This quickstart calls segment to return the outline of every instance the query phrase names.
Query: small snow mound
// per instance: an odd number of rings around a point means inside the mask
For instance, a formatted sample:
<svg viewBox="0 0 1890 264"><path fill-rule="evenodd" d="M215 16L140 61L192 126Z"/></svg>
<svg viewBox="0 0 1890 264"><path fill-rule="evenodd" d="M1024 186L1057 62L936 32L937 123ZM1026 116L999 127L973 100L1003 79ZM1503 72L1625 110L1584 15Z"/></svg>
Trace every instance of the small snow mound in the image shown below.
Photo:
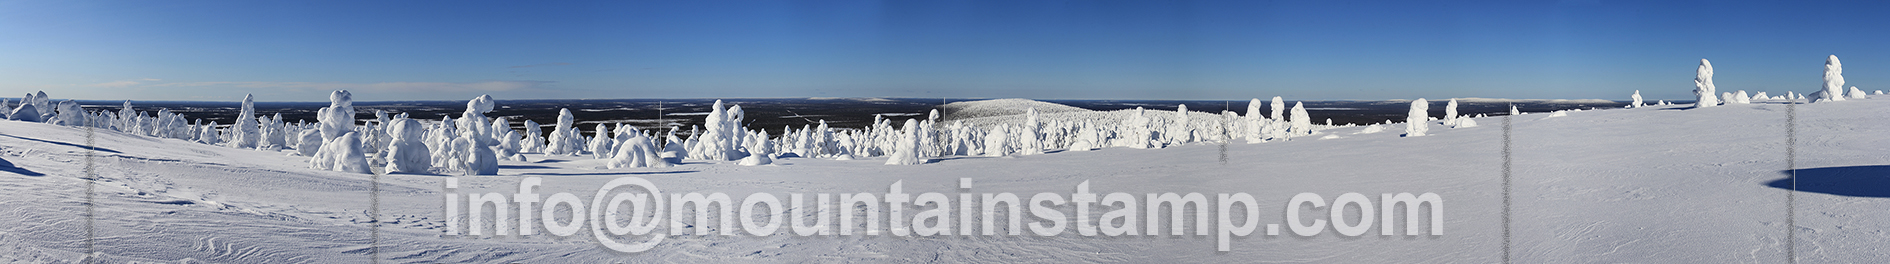
<svg viewBox="0 0 1890 264"><path fill-rule="evenodd" d="M1366 127L1360 131L1353 134L1370 134L1383 132L1384 128L1382 126L1375 124Z"/></svg>
<svg viewBox="0 0 1890 264"><path fill-rule="evenodd" d="M973 118L1024 114L1030 109L1034 109L1041 114L1072 112L1090 112L1091 110L1059 104L1026 99L1013 98L1011 99L998 99L949 103L942 106L946 114L942 120L948 121Z"/></svg>

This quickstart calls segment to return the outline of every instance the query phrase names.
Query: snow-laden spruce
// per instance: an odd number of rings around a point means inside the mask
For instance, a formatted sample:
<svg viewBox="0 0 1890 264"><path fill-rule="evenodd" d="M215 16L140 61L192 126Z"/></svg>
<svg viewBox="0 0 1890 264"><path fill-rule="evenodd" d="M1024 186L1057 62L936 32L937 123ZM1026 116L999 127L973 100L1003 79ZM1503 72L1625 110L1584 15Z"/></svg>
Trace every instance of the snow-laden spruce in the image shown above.
<svg viewBox="0 0 1890 264"><path fill-rule="evenodd" d="M1428 102L1422 98L1412 101L1407 113L1406 128L1406 132L1405 137L1410 137L1425 136L1428 129L1427 124L1429 123L1428 110Z"/></svg>
<svg viewBox="0 0 1890 264"><path fill-rule="evenodd" d="M76 101L68 99L59 103L54 107L55 111L52 116L47 121L52 124L66 126L83 126L87 124L86 118L87 114Z"/></svg>
<svg viewBox="0 0 1890 264"><path fill-rule="evenodd" d="M41 122L39 111L35 105L23 103L11 111L8 116L10 120L28 122Z"/></svg>
<svg viewBox="0 0 1890 264"><path fill-rule="evenodd" d="M1827 59L1825 66L1823 87L1819 92L1813 93L1810 97L1814 103L1819 102L1844 101L1843 88L1845 81L1842 75L1842 65L1838 58L1834 55L1830 55Z"/></svg>
<svg viewBox="0 0 1890 264"><path fill-rule="evenodd" d="M1244 129L1243 134L1249 144L1265 142L1265 137L1263 125L1265 121L1262 117L1260 111L1260 107L1263 102L1258 99L1253 97L1250 101L1246 112L1244 116Z"/></svg>
<svg viewBox="0 0 1890 264"><path fill-rule="evenodd" d="M1310 135L1314 133L1310 115L1303 106L1303 102L1295 102L1293 107L1289 116L1291 121L1291 132L1292 136L1299 136Z"/></svg>
<svg viewBox="0 0 1890 264"><path fill-rule="evenodd" d="M520 152L525 153L544 153L546 145L541 126L539 123L529 119L524 121L524 125L526 130Z"/></svg>
<svg viewBox="0 0 1890 264"><path fill-rule="evenodd" d="M697 142L695 147L689 150L690 158L717 161L729 161L741 158L742 154L737 152L734 142L736 135L734 135L737 128L735 123L730 121L736 115L724 109L722 100L717 100L712 106L711 113L704 118L704 133L699 137L693 137L689 139Z"/></svg>
<svg viewBox="0 0 1890 264"><path fill-rule="evenodd" d="M1445 109L1445 116L1443 119L1443 124L1448 127L1455 127L1458 118L1457 113L1458 113L1457 109L1458 105L1456 98L1451 98L1447 103Z"/></svg>
<svg viewBox="0 0 1890 264"><path fill-rule="evenodd" d="M392 138L384 155L385 171L389 173L411 173L418 174L431 173L432 161L432 153L422 141L422 137L425 133L425 126L418 121L403 117L393 120L390 129L393 133Z"/></svg>
<svg viewBox="0 0 1890 264"><path fill-rule="evenodd" d="M596 159L606 159L611 157L615 153L611 150L617 143L612 137L610 127L606 124L600 123L597 124L592 138L589 143L588 149L592 153L592 157Z"/></svg>
<svg viewBox="0 0 1890 264"><path fill-rule="evenodd" d="M1849 91L1848 95L1849 99L1867 99L1867 94L1863 91L1855 86L1852 86Z"/></svg>
<svg viewBox="0 0 1890 264"><path fill-rule="evenodd" d="M1045 147L1041 138L1042 123L1039 118L1038 112L1033 108L1028 108L1026 114L1026 121L1021 128L1021 133L1018 133L1019 139L1015 140L1018 144L1017 154L1022 155L1032 155L1043 154ZM1182 116L1182 120L1186 121L1186 106L1182 105L1179 112ZM1179 128L1174 128L1186 133L1185 121ZM908 120L907 125L909 130L914 124ZM913 133L915 143L918 139L919 135ZM900 144L904 144L905 139L901 138Z"/></svg>
<svg viewBox="0 0 1890 264"><path fill-rule="evenodd" d="M919 139L917 134L919 121L916 119L908 119L900 131L896 148L884 165L914 165L923 163L919 156L917 147ZM1029 113L1035 114L1034 108Z"/></svg>
<svg viewBox="0 0 1890 264"><path fill-rule="evenodd" d="M650 138L640 133L633 132L621 137L617 145L611 148L616 152L605 166L610 169L627 168L662 168L672 166L669 162L661 157L657 148Z"/></svg>
<svg viewBox="0 0 1890 264"><path fill-rule="evenodd" d="M331 140L342 135L342 134L354 131L354 121L355 110L352 106L352 97L351 93L345 90L339 90L331 93L330 98L331 102L330 106L319 109L317 117L320 123L319 129L324 141Z"/></svg>
<svg viewBox="0 0 1890 264"><path fill-rule="evenodd" d="M1644 106L1643 98L1640 94L1639 90L1635 90L1635 92L1631 96L1632 103L1626 108L1635 108Z"/></svg>
<svg viewBox="0 0 1890 264"><path fill-rule="evenodd" d="M342 134L322 145L320 150L310 161L310 169L348 172L353 173L372 174L371 167L361 147L360 137L355 132L350 131Z"/></svg>
<svg viewBox="0 0 1890 264"><path fill-rule="evenodd" d="M260 125L257 121L253 100L253 94L246 94L241 104L240 111L230 129L230 133L231 141L226 143L229 147L238 148L256 148L261 137L259 129Z"/></svg>
<svg viewBox="0 0 1890 264"><path fill-rule="evenodd" d="M555 128L548 138L549 140L544 153L548 155L556 155L565 156L576 155L580 153L582 146L583 138L573 126L574 118L571 112L566 108L561 108Z"/></svg>
<svg viewBox="0 0 1890 264"><path fill-rule="evenodd" d="M1696 108L1705 107L1710 107L1719 105L1717 98L1717 94L1712 80L1713 74L1713 68L1708 60L1702 58L1700 66L1696 69L1696 88L1695 92L1697 99L1695 106Z"/></svg>
<svg viewBox="0 0 1890 264"><path fill-rule="evenodd" d="M468 101L466 109L458 120L459 136L454 141L458 161L465 163L460 167L465 175L496 175L499 170L497 153L493 149L499 143L497 139L491 135L491 125L484 114L492 111L497 103L488 95L483 95ZM461 140L467 142L462 145Z"/></svg>

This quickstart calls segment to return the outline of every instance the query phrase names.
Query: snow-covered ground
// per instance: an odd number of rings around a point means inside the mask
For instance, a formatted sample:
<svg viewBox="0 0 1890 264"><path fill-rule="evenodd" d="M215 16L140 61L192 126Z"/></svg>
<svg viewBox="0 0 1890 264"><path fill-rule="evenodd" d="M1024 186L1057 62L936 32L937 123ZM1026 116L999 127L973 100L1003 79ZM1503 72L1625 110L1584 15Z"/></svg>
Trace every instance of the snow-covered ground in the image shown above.
<svg viewBox="0 0 1890 264"><path fill-rule="evenodd" d="M40 123L0 121L0 158L11 164L0 172L0 260L19 262L73 262L83 260L89 240L104 262L369 262L565 262L1165 262L1322 263L1497 262L1503 260L1503 150L1505 121L1509 122L1512 168L1511 259L1522 263L1573 262L1785 263L1789 230L1795 230L1796 256L1802 262L1860 263L1890 259L1882 244L1890 239L1890 181L1890 100L1874 99L1795 105L1796 118L1789 118L1787 105L1769 102L1695 109L1676 106L1476 118L1477 127L1449 128L1430 122L1429 136L1405 138L1396 133L1353 134L1364 127L1326 129L1327 140L1300 139L1252 144L1192 144L1156 149L1110 148L1008 157L950 157L914 166L885 166L884 158L855 160L781 158L764 167L695 160L667 168L604 169L607 159L530 155L531 162L501 161L499 175L467 176L393 174L380 176L307 169L307 157L231 148L97 130ZM1233 239L1230 252L1216 252L1214 236L1170 236L1165 223L1158 236L1085 237L1069 230L1058 236L892 236L886 223L878 236L796 236L786 226L769 236L672 236L644 253L620 253L602 247L585 232L564 239L541 231L535 236L458 237L444 236L444 181L457 177L460 203L473 193L514 193L521 179L542 178L541 194L570 192L586 201L605 183L625 176L647 179L669 194L722 192L737 200L757 192L775 194L856 193L884 194L892 183L901 182L906 193L964 193L1069 194L1085 180L1093 193L1204 193L1251 193L1259 202L1260 224L1280 224L1278 236L1261 231ZM1443 198L1443 235L1428 235L1379 235L1380 223L1362 236L1347 237L1329 228L1311 237L1296 236L1286 226L1287 200L1300 193L1318 193L1328 202L1346 192L1374 197L1386 193L1435 193ZM1788 190L1780 188L1790 166L1800 169L1794 226L1787 226ZM1325 219L1326 209L1300 208L1305 220ZM1788 145L1787 119L1796 121L1796 145ZM96 171L97 185L86 185L87 167ZM959 189L961 177L974 180L974 188ZM1058 117L1048 108L1037 108L1046 119ZM1098 209L1083 217L1093 219L1108 210ZM1402 123L1382 127L1397 132Z"/></svg>

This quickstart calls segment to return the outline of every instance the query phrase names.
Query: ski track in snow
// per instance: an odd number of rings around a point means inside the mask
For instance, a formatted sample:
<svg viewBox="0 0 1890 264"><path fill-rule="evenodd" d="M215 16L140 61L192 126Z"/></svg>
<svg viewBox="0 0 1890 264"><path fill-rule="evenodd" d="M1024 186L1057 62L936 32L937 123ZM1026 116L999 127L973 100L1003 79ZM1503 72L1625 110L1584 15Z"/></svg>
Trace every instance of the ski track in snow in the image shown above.
<svg viewBox="0 0 1890 264"><path fill-rule="evenodd" d="M1357 127L1326 128L1321 134L1348 135L1338 139L1228 144L1226 164L1218 160L1219 145L1202 144L1153 149L1113 148L1010 157L956 157L917 166L882 166L883 160L779 159L777 165L748 167L702 160L664 169L603 170L604 159L532 156L532 162L503 161L499 176L463 176L457 194L514 192L520 177L543 177L541 195L566 191L586 199L607 180L631 175L651 180L669 194L723 192L739 201L749 193L768 192L788 203L787 193L885 193L888 184L902 180L907 193L940 192L957 199L957 177L975 178L973 193L1068 194L1085 179L1096 193L1202 193L1212 200L1215 193L1248 192L1260 202L1261 224L1281 224L1281 236L1266 236L1264 225L1252 236L1233 239L1233 252L1216 253L1212 236L1160 236L1082 237L1069 230L1059 237L1003 236L892 237L881 218L881 236L794 236L785 225L773 236L671 236L650 252L623 254L603 249L584 232L572 237L442 237L441 182L448 176L395 174L381 177L379 248L370 248L369 176L306 169L306 158L272 153L97 131L96 240L102 262L284 262L359 263L376 250L382 261L394 263L477 262L1217 262L1290 263L1496 262L1501 260L1501 119L1477 118L1483 126L1452 129L1431 123L1430 136L1403 138L1394 133L1353 135ZM1785 191L1765 184L1784 178L1784 105L1760 103L1685 110L1676 106L1568 112L1567 116L1543 119L1544 112L1513 117L1514 259L1518 262L1634 262L1783 263L1786 227L1797 229L1797 254L1803 262L1869 262L1890 258L1881 245L1890 238L1890 199L1799 192L1796 226L1785 227ZM0 120L0 158L44 176L0 172L0 223L0 262L84 262L84 154L84 129ZM1445 236L1378 236L1378 223L1363 237L1341 237L1333 229L1312 237L1293 236L1284 225L1285 200L1304 191L1331 199L1348 191L1364 194L1434 192L1445 197ZM1873 99L1797 105L1799 169L1890 165L1890 123L1882 120L1890 101ZM1043 113L1045 120L1074 115L1101 119L1098 112ZM973 118L966 123L1010 122L1008 116ZM1220 116L1198 112L1195 121L1215 121Z"/></svg>

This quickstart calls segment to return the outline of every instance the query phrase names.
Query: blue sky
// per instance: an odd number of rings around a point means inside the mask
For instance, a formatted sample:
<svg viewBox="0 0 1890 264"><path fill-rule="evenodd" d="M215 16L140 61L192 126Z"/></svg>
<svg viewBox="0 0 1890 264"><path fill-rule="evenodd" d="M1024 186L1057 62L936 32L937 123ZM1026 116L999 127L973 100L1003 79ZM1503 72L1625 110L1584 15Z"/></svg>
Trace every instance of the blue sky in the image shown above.
<svg viewBox="0 0 1890 264"><path fill-rule="evenodd" d="M604 1L359 1L0 1L0 95L11 97L42 89L56 98L234 101L251 92L261 101L322 101L329 90L349 89L361 100L461 100L487 93L501 99L614 98L858 97L1101 99L1237 99L1278 96L1301 100L1481 97L1504 98L1596 98L1624 100L1634 90L1658 99L1691 98L1693 71L1701 57L1715 62L1719 90L1810 91L1820 86L1824 56L1835 54L1845 62L1848 83L1867 90L1890 89L1890 24L1883 16L1890 6L1879 1L1848 2L1624 1Z"/></svg>

